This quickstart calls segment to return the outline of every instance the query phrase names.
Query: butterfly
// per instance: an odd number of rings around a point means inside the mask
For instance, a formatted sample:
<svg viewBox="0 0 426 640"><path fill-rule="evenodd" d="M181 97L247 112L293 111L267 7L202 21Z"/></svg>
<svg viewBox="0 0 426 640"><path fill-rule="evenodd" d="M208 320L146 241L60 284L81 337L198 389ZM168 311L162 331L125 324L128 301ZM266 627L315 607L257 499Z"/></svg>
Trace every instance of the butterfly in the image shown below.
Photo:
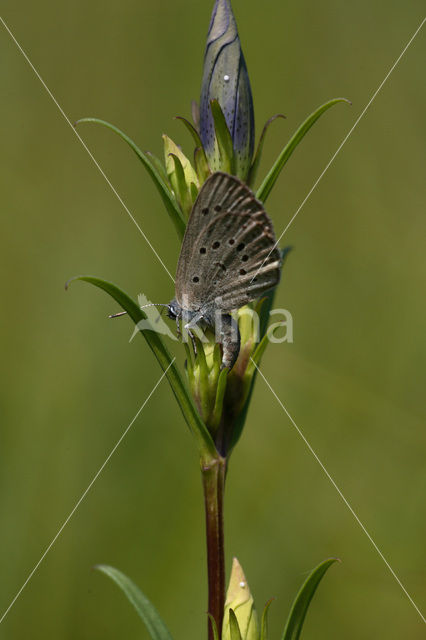
<svg viewBox="0 0 426 640"><path fill-rule="evenodd" d="M183 240L177 267L175 286L175 297L168 305L168 316L176 321L179 333L181 321L192 338L191 330L198 325L215 329L217 341L222 345L222 357L221 368L232 369L240 351L240 335L236 321L230 316L232 312L258 298L278 284L281 270L281 254L277 247L272 223L262 204L247 185L236 177L217 171L205 181L192 208Z"/></svg>

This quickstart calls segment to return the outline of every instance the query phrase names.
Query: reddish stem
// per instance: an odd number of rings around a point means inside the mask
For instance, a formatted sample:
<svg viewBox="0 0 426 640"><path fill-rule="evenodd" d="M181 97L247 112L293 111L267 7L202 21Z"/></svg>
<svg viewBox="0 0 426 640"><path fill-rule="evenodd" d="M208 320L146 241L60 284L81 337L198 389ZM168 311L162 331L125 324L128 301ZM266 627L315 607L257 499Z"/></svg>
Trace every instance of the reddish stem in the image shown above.
<svg viewBox="0 0 426 640"><path fill-rule="evenodd" d="M209 465L202 468L202 474L204 494L206 525L207 553L208 581L208 611L215 621L220 639L221 638L225 599L225 570L224 547L223 508L224 491L226 470L226 459L219 457L212 461ZM214 640L212 624L209 619L208 624L208 640Z"/></svg>

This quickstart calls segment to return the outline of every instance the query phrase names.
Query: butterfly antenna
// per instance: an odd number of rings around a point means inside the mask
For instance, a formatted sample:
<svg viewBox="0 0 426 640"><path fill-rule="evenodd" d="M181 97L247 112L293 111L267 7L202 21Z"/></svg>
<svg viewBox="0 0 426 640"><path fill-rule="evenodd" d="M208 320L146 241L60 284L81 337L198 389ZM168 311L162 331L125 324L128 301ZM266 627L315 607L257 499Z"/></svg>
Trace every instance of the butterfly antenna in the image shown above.
<svg viewBox="0 0 426 640"><path fill-rule="evenodd" d="M144 305L138 308L143 309L147 307L158 306L166 307L170 306L168 304L158 303L152 303ZM125 312L121 312L114 314L109 315L108 318L114 318L121 317L127 314L127 312L123 311Z"/></svg>

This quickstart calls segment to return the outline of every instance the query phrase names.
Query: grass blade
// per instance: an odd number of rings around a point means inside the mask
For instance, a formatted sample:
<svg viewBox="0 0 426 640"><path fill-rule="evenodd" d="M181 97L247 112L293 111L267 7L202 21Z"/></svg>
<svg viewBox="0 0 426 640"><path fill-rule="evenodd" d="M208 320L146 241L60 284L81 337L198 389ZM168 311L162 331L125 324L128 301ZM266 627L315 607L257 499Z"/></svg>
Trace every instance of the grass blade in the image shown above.
<svg viewBox="0 0 426 640"><path fill-rule="evenodd" d="M294 601L283 633L282 640L298 640L300 636L301 632L308 608L315 592L321 580L329 567L337 561L337 558L331 558L324 561L315 568L310 574L302 586Z"/></svg>
<svg viewBox="0 0 426 640"><path fill-rule="evenodd" d="M307 118L299 127L295 133L281 152L274 164L257 191L256 196L261 202L265 202L275 183L281 171L296 148L308 131L324 112L334 105L343 102L351 104L346 98L336 98L322 105Z"/></svg>
<svg viewBox="0 0 426 640"><path fill-rule="evenodd" d="M136 610L146 627L152 640L173 640L171 635L157 610L147 597L143 593L127 576L118 570L110 566L104 565L98 565L95 568L109 577L116 583Z"/></svg>
<svg viewBox="0 0 426 640"><path fill-rule="evenodd" d="M262 613L261 626L260 640L267 640L268 636L268 620L267 620L269 608L274 599L272 597L266 604Z"/></svg>
<svg viewBox="0 0 426 640"><path fill-rule="evenodd" d="M264 126L258 144L251 167L249 171L247 182L249 186L253 185L256 177L260 162L263 150L266 134L268 130L270 125L278 118L284 119L287 117L282 114L277 114L268 119L268 120Z"/></svg>
<svg viewBox="0 0 426 640"><path fill-rule="evenodd" d="M82 123L95 123L106 127L112 130L124 140L128 144L138 157L146 169L153 180L159 192L163 202L180 238L183 238L186 224L181 211L172 192L148 154L143 152L134 142L131 138L118 128L106 121L97 118L87 117L78 120L75 125Z"/></svg>
<svg viewBox="0 0 426 640"><path fill-rule="evenodd" d="M157 359L164 372L168 368L166 376L187 423L196 440L203 461L208 461L215 457L217 453L214 443L207 429L198 412L187 387L172 357L159 334L146 328L147 316L140 308L136 302L114 284L92 276L77 276L68 281L66 287L75 280L87 282L105 291L117 302L133 321L147 342Z"/></svg>

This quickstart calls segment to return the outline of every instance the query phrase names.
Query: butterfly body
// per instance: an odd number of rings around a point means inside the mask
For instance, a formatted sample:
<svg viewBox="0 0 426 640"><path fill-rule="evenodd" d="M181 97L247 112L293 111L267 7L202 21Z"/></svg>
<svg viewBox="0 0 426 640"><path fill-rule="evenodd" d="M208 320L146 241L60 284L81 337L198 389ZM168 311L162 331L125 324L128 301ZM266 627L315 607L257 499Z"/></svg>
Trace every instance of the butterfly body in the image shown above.
<svg viewBox="0 0 426 640"><path fill-rule="evenodd" d="M281 256L277 248L271 220L251 190L236 177L218 171L208 178L201 189L190 215L183 242L177 268L175 298L168 306L170 317L175 319L179 327L181 321L189 333L198 323L215 329L218 342L222 345L222 367L232 368L238 356L240 345L238 328L230 313L260 297L278 284L280 276Z"/></svg>

